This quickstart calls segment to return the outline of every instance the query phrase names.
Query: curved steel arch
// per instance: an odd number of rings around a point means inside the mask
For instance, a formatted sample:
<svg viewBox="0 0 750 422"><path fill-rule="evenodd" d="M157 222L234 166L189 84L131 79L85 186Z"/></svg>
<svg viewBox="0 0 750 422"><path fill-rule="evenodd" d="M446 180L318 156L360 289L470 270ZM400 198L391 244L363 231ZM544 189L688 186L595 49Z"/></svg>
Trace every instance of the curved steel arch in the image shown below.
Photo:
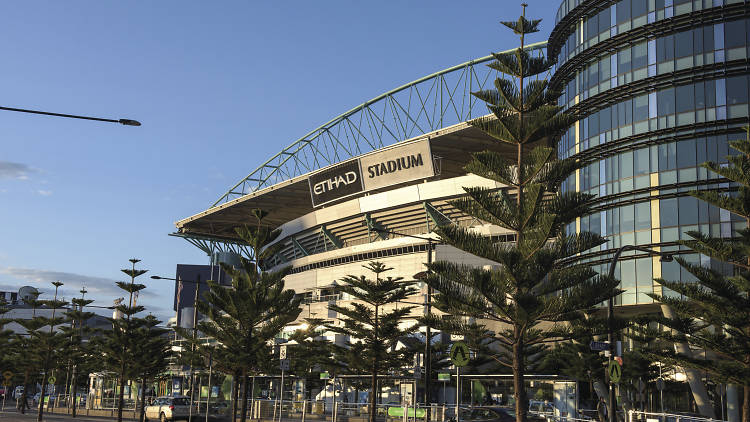
<svg viewBox="0 0 750 422"><path fill-rule="evenodd" d="M380 95L336 117L311 131L276 154L232 187L211 206L215 206L291 178L388 145L486 114L483 101L478 113L476 104L479 100L472 96L471 92L483 89L497 77L497 71L479 65L493 60L491 55L448 68L421 78ZM526 48L543 54L547 41L529 44ZM516 49L511 49L501 53L511 52Z"/></svg>

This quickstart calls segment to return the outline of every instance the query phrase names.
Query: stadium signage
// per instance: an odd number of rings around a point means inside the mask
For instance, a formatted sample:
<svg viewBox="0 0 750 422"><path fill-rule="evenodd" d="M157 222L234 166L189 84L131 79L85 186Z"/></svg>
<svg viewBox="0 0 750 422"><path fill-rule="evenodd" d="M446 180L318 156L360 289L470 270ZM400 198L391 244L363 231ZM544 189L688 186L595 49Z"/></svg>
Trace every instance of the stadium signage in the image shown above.
<svg viewBox="0 0 750 422"><path fill-rule="evenodd" d="M428 140L423 140L361 157L360 161L363 172L364 190L370 190L418 179L428 178L434 176L434 171L431 151Z"/></svg>
<svg viewBox="0 0 750 422"><path fill-rule="evenodd" d="M318 206L336 199L363 191L363 188L359 160L354 159L313 174L308 178L313 206Z"/></svg>
<svg viewBox="0 0 750 422"><path fill-rule="evenodd" d="M427 178L435 176L431 152L428 140L424 140L374 153L336 165L318 172L309 176L308 180L313 207L335 200L364 191L372 190L413 180Z"/></svg>

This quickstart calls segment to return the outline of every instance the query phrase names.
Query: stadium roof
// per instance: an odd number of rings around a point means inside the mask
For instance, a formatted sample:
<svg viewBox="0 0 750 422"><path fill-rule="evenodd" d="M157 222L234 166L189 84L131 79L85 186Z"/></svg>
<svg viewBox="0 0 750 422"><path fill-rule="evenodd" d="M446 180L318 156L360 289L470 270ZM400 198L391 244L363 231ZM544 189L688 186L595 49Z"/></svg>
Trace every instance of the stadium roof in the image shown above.
<svg viewBox="0 0 750 422"><path fill-rule="evenodd" d="M465 122L488 113L484 104L470 93L491 88L498 72L484 65L495 58L491 55L445 69L396 88L370 100L338 116L306 134L266 161L222 195L209 209L176 222L178 232L173 234L184 238L205 250L222 249L220 245L239 244L233 227L249 223L249 210L259 208L269 212L266 222L275 227L311 212L313 208L308 181L309 175L347 160L398 145L429 139L432 154L439 157L439 175L434 178L448 178L465 174L462 168L470 158L470 153L492 148L514 154L514 148L494 142L485 134ZM527 49L542 55L547 41L528 45ZM196 242L210 242L209 246Z"/></svg>

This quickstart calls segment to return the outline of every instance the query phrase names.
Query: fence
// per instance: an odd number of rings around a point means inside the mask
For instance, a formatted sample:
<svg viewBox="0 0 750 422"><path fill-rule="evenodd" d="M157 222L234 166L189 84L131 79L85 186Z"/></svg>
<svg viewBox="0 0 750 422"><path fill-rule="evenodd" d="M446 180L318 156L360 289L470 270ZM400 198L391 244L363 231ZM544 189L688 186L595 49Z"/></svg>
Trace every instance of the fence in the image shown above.
<svg viewBox="0 0 750 422"><path fill-rule="evenodd" d="M628 417L627 422L720 422L721 420L706 418L690 415L682 414L664 413L646 412L634 410L630 410L628 413Z"/></svg>

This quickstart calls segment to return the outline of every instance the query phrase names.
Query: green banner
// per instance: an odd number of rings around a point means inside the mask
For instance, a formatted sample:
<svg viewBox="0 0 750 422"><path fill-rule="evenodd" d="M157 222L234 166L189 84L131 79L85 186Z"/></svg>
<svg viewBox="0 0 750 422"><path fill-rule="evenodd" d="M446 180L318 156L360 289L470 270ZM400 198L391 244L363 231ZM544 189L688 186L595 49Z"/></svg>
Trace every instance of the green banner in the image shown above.
<svg viewBox="0 0 750 422"><path fill-rule="evenodd" d="M403 417L405 411L405 407L389 407L388 410L388 415L391 417ZM408 408L408 417L417 418L425 418L425 410L420 408L417 409L413 408Z"/></svg>

